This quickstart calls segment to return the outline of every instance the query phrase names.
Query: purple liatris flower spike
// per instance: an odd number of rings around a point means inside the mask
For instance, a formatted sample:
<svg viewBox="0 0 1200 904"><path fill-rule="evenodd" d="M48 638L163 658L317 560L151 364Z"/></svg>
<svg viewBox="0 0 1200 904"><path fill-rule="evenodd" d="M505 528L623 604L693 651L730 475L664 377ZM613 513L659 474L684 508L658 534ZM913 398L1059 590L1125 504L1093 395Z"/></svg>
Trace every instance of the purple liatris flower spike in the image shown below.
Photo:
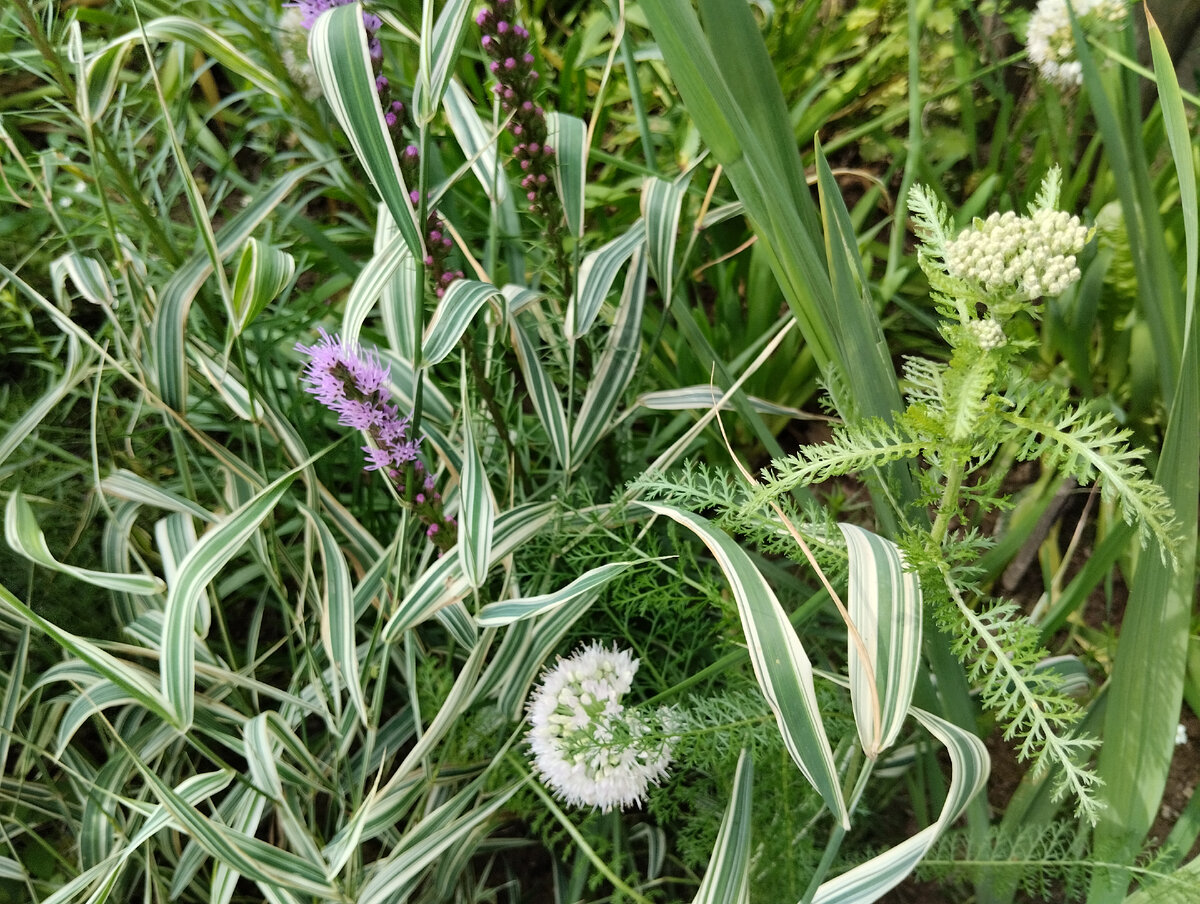
<svg viewBox="0 0 1200 904"><path fill-rule="evenodd" d="M377 356L320 328L320 341L309 346L298 343L296 349L309 358L301 377L306 390L337 414L340 425L363 431L370 442L364 448L366 470L381 471L395 487L401 500L427 525L427 535L444 551L456 543L455 521L443 512L442 499L419 457L420 438L410 436L411 422L391 401L387 382L390 369L381 364Z"/></svg>

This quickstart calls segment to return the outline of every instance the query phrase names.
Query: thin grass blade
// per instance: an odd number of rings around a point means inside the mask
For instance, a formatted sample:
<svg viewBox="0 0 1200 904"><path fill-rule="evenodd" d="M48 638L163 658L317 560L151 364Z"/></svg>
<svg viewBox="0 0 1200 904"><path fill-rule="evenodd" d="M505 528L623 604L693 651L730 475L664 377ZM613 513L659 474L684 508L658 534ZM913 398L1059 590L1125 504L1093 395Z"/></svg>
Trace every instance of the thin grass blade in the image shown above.
<svg viewBox="0 0 1200 904"><path fill-rule="evenodd" d="M696 895L692 904L743 904L749 900L749 882L751 846L751 811L753 776L753 761L744 748L739 755L731 797L719 829L712 857Z"/></svg>

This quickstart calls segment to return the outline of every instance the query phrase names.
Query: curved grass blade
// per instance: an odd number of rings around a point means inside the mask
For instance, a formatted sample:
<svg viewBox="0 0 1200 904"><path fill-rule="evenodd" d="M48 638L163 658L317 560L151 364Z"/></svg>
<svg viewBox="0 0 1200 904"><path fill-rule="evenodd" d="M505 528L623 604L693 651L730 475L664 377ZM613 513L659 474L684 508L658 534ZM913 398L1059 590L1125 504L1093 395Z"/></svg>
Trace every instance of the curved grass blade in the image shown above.
<svg viewBox="0 0 1200 904"><path fill-rule="evenodd" d="M443 360L458 343L473 318L488 301L502 297L500 292L493 284L467 279L458 279L451 284L440 301L426 330L422 351L423 365L430 366Z"/></svg>
<svg viewBox="0 0 1200 904"><path fill-rule="evenodd" d="M0 466L4 463L8 458L58 404L85 376L85 368L82 360L80 343L74 334L67 332L67 359L61 376L50 385L45 392L12 425L0 441Z"/></svg>
<svg viewBox="0 0 1200 904"><path fill-rule="evenodd" d="M511 318L510 325L514 348L518 357L518 362L530 391L530 399L547 433L554 452L564 469L568 469L571 458L566 418L562 402L555 386L545 372L529 334L516 318Z"/></svg>
<svg viewBox="0 0 1200 904"><path fill-rule="evenodd" d="M419 48L419 66L417 78L415 82L413 103L418 123L424 125L432 120L449 82L461 49L462 40L469 16L472 0L447 0L432 28L423 28ZM433 6L431 0L425 0L424 11L429 14Z"/></svg>
<svg viewBox="0 0 1200 904"><path fill-rule="evenodd" d="M590 382L572 429L571 447L577 460L582 460L593 445L610 425L611 418L636 369L641 347L641 329L646 289L646 257L639 251L635 251L615 319L607 339L603 355Z"/></svg>
<svg viewBox="0 0 1200 904"><path fill-rule="evenodd" d="M278 248L260 242L252 236L244 246L232 289L233 317L232 332L234 336L239 336L254 319L290 282L295 271L295 260L292 255Z"/></svg>
<svg viewBox="0 0 1200 904"><path fill-rule="evenodd" d="M362 20L362 5L355 3L323 12L312 27L309 43L310 57L325 96L369 177L391 214L415 259L424 259L423 245L408 188L404 183L395 149L381 108Z"/></svg>
<svg viewBox="0 0 1200 904"><path fill-rule="evenodd" d="M474 439L465 381L463 387L463 447L464 453L460 489L460 529L458 542L464 575L471 588L477 590L485 581L492 559L492 545L497 506L485 469Z"/></svg>
<svg viewBox="0 0 1200 904"><path fill-rule="evenodd" d="M673 298L675 251L682 205L690 178L690 172L671 182L654 176L646 179L642 188L641 207L646 229L646 241L650 270L664 299Z"/></svg>
<svg viewBox="0 0 1200 904"><path fill-rule="evenodd" d="M711 859L696 895L692 904L742 904L749 901L749 872L751 848L751 796L753 781L753 761L744 748L739 755L731 797L719 830Z"/></svg>
<svg viewBox="0 0 1200 904"><path fill-rule="evenodd" d="M498 204L504 202L509 196L508 182L500 174L494 136L480 118L472 101L455 79L451 79L447 86L443 107L450 129L461 149L466 160L471 161L471 168L482 189L490 200Z"/></svg>
<svg viewBox="0 0 1200 904"><path fill-rule="evenodd" d="M585 256L580 266L576 281L576 291L569 304L566 316L566 335L569 340L586 334L590 329L620 270L636 250L644 245L647 236L642 221L638 220L625 233Z"/></svg>
<svg viewBox="0 0 1200 904"><path fill-rule="evenodd" d="M139 574L117 574L72 566L59 562L51 553L31 507L18 487L12 491L5 509L4 529L6 541L15 552L38 565L49 570L68 575L87 584L125 593L144 595L155 595L167 588L158 576Z"/></svg>
<svg viewBox="0 0 1200 904"><path fill-rule="evenodd" d="M395 279L403 277L405 264L412 261L411 253L403 236L396 230L386 208L381 208L376 227L375 248L374 254L357 276L350 291L343 314L340 334L345 342L358 342L361 327L372 309ZM406 354L411 352L413 345L399 346Z"/></svg>
<svg viewBox="0 0 1200 904"><path fill-rule="evenodd" d="M627 561L606 564L590 570L558 590L537 596L501 601L483 606L476 618L476 623L483 627L499 627L550 612L585 594L597 591L631 566L633 562Z"/></svg>
<svg viewBox="0 0 1200 904"><path fill-rule="evenodd" d="M196 615L201 596L212 579L246 543L264 519L271 513L296 476L288 473L268 486L203 537L182 561L174 582L170 585L164 612L165 623L160 669L162 689L171 711L171 722L185 731L192 723L195 701Z"/></svg>
<svg viewBox="0 0 1200 904"><path fill-rule="evenodd" d="M945 802L937 820L916 834L868 861L822 884L813 899L813 904L868 904L877 900L905 879L935 842L953 823L985 783L990 769L989 755L982 741L971 733L922 710L914 708L910 710L917 720L947 748L951 767L951 779Z"/></svg>
<svg viewBox="0 0 1200 904"><path fill-rule="evenodd" d="M554 178L569 232L576 237L582 237L584 221L584 195L587 166L586 125L581 119L554 111L546 113L548 143L555 151Z"/></svg>
<svg viewBox="0 0 1200 904"><path fill-rule="evenodd" d="M860 740L868 757L875 759L896 741L910 707L920 662L922 631L922 601L920 584L916 574L906 570L902 552L891 541L851 524L839 523L849 554L849 575L848 612L868 655L868 662L864 663L857 644L848 643L848 659L853 711ZM873 677L874 691L868 686Z"/></svg>
<svg viewBox="0 0 1200 904"><path fill-rule="evenodd" d="M639 505L675 521L695 534L712 553L729 582L737 605L755 674L763 694L776 717L784 743L800 770L821 796L837 822L844 828L849 828L849 818L832 752L816 699L812 668L804 649L773 591L746 553L725 534L717 530L704 518L672 506L641 501Z"/></svg>
<svg viewBox="0 0 1200 904"><path fill-rule="evenodd" d="M66 291L66 283L69 278L76 290L88 303L109 307L116 307L116 301L112 288L111 276L105 266L95 258L72 251L55 259L50 265L50 274L56 300L64 311L68 309L69 298Z"/></svg>

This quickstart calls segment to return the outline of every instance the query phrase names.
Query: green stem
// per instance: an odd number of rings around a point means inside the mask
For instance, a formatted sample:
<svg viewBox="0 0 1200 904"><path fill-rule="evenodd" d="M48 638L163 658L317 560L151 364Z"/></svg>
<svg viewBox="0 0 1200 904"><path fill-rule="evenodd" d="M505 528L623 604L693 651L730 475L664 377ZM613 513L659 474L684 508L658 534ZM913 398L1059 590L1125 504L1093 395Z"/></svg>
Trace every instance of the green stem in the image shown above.
<svg viewBox="0 0 1200 904"><path fill-rule="evenodd" d="M957 510L957 501L965 471L965 463L961 460L956 460L948 471L942 496L938 504L938 512L931 533L934 548L939 547L944 539L949 527L949 523L953 515Z"/></svg>

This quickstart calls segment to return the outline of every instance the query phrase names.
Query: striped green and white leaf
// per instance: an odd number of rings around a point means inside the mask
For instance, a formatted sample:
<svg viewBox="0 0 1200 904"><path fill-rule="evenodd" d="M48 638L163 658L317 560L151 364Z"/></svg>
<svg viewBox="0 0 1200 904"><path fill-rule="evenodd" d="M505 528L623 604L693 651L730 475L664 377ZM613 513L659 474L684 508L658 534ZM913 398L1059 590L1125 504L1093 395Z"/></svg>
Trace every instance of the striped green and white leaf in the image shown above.
<svg viewBox="0 0 1200 904"><path fill-rule="evenodd" d="M431 122L446 90L459 55L473 0L447 0L434 23L432 0L424 0L421 39L419 43L419 63L417 77L414 84L413 101L417 123L422 126Z"/></svg>
<svg viewBox="0 0 1200 904"><path fill-rule="evenodd" d="M675 252L682 206L690 179L690 172L671 182L657 177L648 177L643 185L641 206L646 232L646 244L651 274L657 283L661 296L669 301L673 297Z"/></svg>
<svg viewBox="0 0 1200 904"><path fill-rule="evenodd" d="M749 874L751 847L751 818L753 771L753 761L744 748L739 755L731 797L719 829L712 857L696 895L692 904L746 904L749 900Z"/></svg>
<svg viewBox="0 0 1200 904"><path fill-rule="evenodd" d="M75 291L90 303L111 308L116 307L116 300L112 287L112 278L106 266L94 257L76 252L71 252L51 261L50 274L56 301L63 310L69 310L70 298L67 288L68 280L74 287Z"/></svg>
<svg viewBox="0 0 1200 904"><path fill-rule="evenodd" d="M384 332L392 349L405 358L415 359L419 354L424 302L421 276L417 263L404 244L404 254L391 275L382 288L381 295L380 316ZM374 249L377 255L397 239L403 244L399 231L385 205L380 204Z"/></svg>
<svg viewBox="0 0 1200 904"><path fill-rule="evenodd" d="M460 547L456 545L433 564L414 582L400 605L384 627L382 635L383 642L393 642L406 630L430 617L438 610L463 599L469 594L470 588L460 560ZM492 549L492 560L502 560L544 529L555 515L555 508L547 502L516 507L497 516L494 523Z"/></svg>
<svg viewBox="0 0 1200 904"><path fill-rule="evenodd" d="M380 105L362 17L362 6L356 3L335 8L322 14L313 25L309 41L309 54L323 92L372 183L387 206L414 258L423 260L424 254L415 211L401 173L393 142Z"/></svg>
<svg viewBox="0 0 1200 904"><path fill-rule="evenodd" d="M324 862L320 847L313 838L304 820L286 793L278 765L285 750L303 750L306 759L311 760L311 755L276 713L260 713L246 724L244 734L247 765L253 788L258 792L264 792L272 804L274 818L287 841L289 848L311 863L320 867L322 874L329 875L330 871ZM301 780L310 785L317 780L321 767L315 763L309 763L309 774Z"/></svg>
<svg viewBox="0 0 1200 904"><path fill-rule="evenodd" d="M569 233L578 238L582 238L584 221L584 196L588 156L586 124L579 118L551 110L547 115L547 143L554 149L555 161L554 175L557 192L561 201Z"/></svg>
<svg viewBox="0 0 1200 904"><path fill-rule="evenodd" d="M73 333L67 332L67 357L61 376L52 380L46 390L11 426L0 441L0 466L34 432L42 421L83 378L86 370L78 338Z"/></svg>
<svg viewBox="0 0 1200 904"><path fill-rule="evenodd" d="M232 290L234 320L232 326L232 334L238 337L255 318L291 281L296 266L294 257L282 249L263 243L252 237L245 244L240 258Z"/></svg>
<svg viewBox="0 0 1200 904"><path fill-rule="evenodd" d="M135 473L124 469L117 469L102 480L101 487L106 495L169 511L188 515L207 522L215 521L217 516L202 506Z"/></svg>
<svg viewBox="0 0 1200 904"><path fill-rule="evenodd" d="M165 721L171 721L171 710L149 673L139 667L115 657L90 642L63 629L39 615L22 602L5 587L0 584L0 602L12 612L23 622L37 629L69 653L85 663L99 675L124 688L135 701Z"/></svg>
<svg viewBox="0 0 1200 904"><path fill-rule="evenodd" d="M478 589L485 581L492 559L492 545L497 506L473 433L465 380L463 386L463 446L464 454L460 488L460 517L458 546L460 550L464 576L472 589Z"/></svg>
<svg viewBox="0 0 1200 904"><path fill-rule="evenodd" d="M636 250L645 245L646 234L642 221L638 220L625 233L586 255L580 265L576 280L576 290L568 305L565 333L569 340L585 334L590 330L619 272Z"/></svg>
<svg viewBox="0 0 1200 904"><path fill-rule="evenodd" d="M651 410L708 410L723 404L726 398L725 392L710 383L644 393L637 398L636 404ZM756 397L746 395L746 399L754 410L766 414L798 418L811 419L812 415L794 407L784 406Z"/></svg>
<svg viewBox="0 0 1200 904"><path fill-rule="evenodd" d="M213 271L213 260L205 250L196 254L177 270L161 292L153 323L152 349L159 394L167 404L178 411L185 410L187 390L187 354L185 338L188 314L192 301ZM322 164L314 163L289 171L270 187L256 192L251 202L216 233L217 258L224 260L250 238L251 234L296 185Z"/></svg>
<svg viewBox="0 0 1200 904"><path fill-rule="evenodd" d="M170 706L172 723L184 731L191 725L194 711L196 638L195 627L197 608L209 582L243 547L284 495L295 475L287 474L264 489L204 536L182 561L174 582L169 585L165 613L164 637L160 665L162 691Z"/></svg>
<svg viewBox="0 0 1200 904"><path fill-rule="evenodd" d="M362 326L372 310L383 295L386 287L396 275L406 261L411 260L411 253L403 236L397 231L390 229L391 217L382 207L377 223L374 254L356 277L350 291L342 317L340 336L346 343L357 343Z"/></svg>
<svg viewBox="0 0 1200 904"><path fill-rule="evenodd" d="M544 297L542 293L524 286L509 283L502 287L501 292L506 300L509 314L515 316Z"/></svg>
<svg viewBox="0 0 1200 904"><path fill-rule="evenodd" d="M986 782L990 768L989 755L981 740L969 732L920 709L912 708L911 712L921 724L945 746L950 760L951 778L945 801L937 820L916 834L868 861L822 884L813 899L814 904L868 904L878 900L907 877L941 835L947 831Z"/></svg>
<svg viewBox="0 0 1200 904"><path fill-rule="evenodd" d="M142 574L117 574L72 566L58 561L51 552L31 506L18 488L13 488L5 509L4 531L6 541L13 551L39 566L58 573L65 574L90 585L131 594L150 595L161 593L167 587L158 576Z"/></svg>
<svg viewBox="0 0 1200 904"><path fill-rule="evenodd" d="M597 592L634 563L629 561L606 564L590 570L558 590L545 594L491 603L483 607L476 618L476 622L482 627L498 627L548 613L586 594Z"/></svg>
<svg viewBox="0 0 1200 904"><path fill-rule="evenodd" d="M530 400L549 438L551 446L564 469L568 469L571 459L567 424L563 404L556 388L543 367L531 337L516 317L510 319L510 328L519 365L530 391Z"/></svg>
<svg viewBox="0 0 1200 904"><path fill-rule="evenodd" d="M456 79L450 79L442 105L448 124L466 159L471 162L472 171L488 198L497 203L502 203L509 195L508 182L500 172L496 148L496 138L489 127L480 118L474 104Z"/></svg>
<svg viewBox="0 0 1200 904"><path fill-rule="evenodd" d="M355 632L357 618L356 597L346 559L331 530L320 516L306 506L300 507L316 531L324 569L321 605L320 633L322 642L332 667L334 682L333 695L337 696L337 679L344 681L351 701L365 729L369 726L369 713L362 684Z"/></svg>
<svg viewBox="0 0 1200 904"><path fill-rule="evenodd" d="M775 715L785 745L801 771L818 792L838 823L849 829L849 818L830 744L822 722L814 687L812 667L802 645L772 589L746 553L729 537L716 529L704 518L673 506L643 501L639 504L655 513L672 519L695 534L711 552L729 581L745 634L753 668L761 690Z"/></svg>
<svg viewBox="0 0 1200 904"><path fill-rule="evenodd" d="M641 326L646 290L646 257L639 249L634 254L613 325L607 337L603 354L589 383L588 388L573 425L571 447L576 460L583 460L593 445L611 425L612 417L635 372L641 348Z"/></svg>
<svg viewBox="0 0 1200 904"><path fill-rule="evenodd" d="M838 523L846 542L849 558L848 614L863 648L850 636L848 644L848 664L853 712L861 744L868 757L876 759L896 741L909 710L920 663L922 635L922 598L918 575L906 569L903 554L893 542L854 525Z"/></svg>
<svg viewBox="0 0 1200 904"><path fill-rule="evenodd" d="M498 289L493 284L467 279L458 279L451 284L440 301L427 327L423 345L423 364L430 366L443 360L456 346L477 313L490 300L502 298Z"/></svg>

